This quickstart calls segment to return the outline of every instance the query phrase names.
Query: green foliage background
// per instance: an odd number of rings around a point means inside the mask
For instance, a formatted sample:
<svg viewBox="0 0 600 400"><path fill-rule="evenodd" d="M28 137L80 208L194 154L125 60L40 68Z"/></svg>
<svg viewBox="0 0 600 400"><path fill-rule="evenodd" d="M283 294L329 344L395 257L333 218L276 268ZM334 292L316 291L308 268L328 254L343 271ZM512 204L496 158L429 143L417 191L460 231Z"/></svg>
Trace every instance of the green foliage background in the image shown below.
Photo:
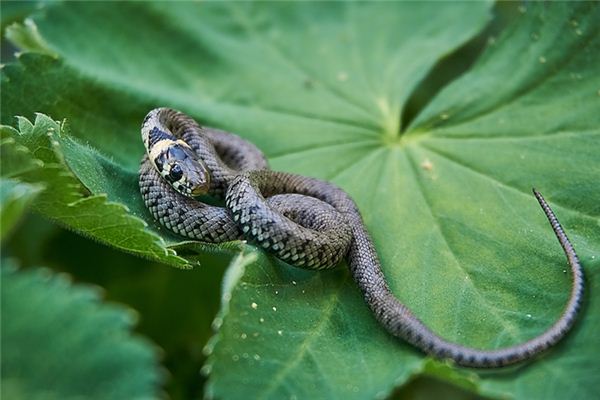
<svg viewBox="0 0 600 400"><path fill-rule="evenodd" d="M138 330L163 348L163 364L172 374L163 386L172 398L362 398L455 396L459 398L482 395L498 398L594 398L600 396L597 386L600 315L596 293L600 252L600 144L600 39L595 22L600 19L598 4L388 3L110 3L59 3L45 4L4 2L2 25L9 40L23 53L2 69L2 204L3 272L3 303L18 304L35 320L31 303L11 303L11 279L31 280L30 290L44 292L44 281L6 266L9 255L24 267L44 265L105 288L108 299L128 304L142 315ZM155 106L174 106L210 125L237 132L263 149L273 168L333 180L356 199L382 259L384 271L395 294L440 335L463 344L492 348L520 342L539 334L557 318L568 294L570 276L561 273L566 262L529 190L534 185L544 193L566 227L586 269L588 289L583 317L566 340L535 362L506 370L485 372L462 369L430 359L389 335L374 321L345 268L319 273L294 269L241 242L212 245L184 241L158 227L142 206L137 187L137 168L143 150L137 128L146 111ZM120 366L139 361L146 373L124 379L114 398L159 396L162 373L153 347L128 333L131 323L95 323L65 311L76 326L112 326L131 343L131 349L112 349ZM18 368L9 363L10 353L3 351L2 384L22 397L68 396L43 374L21 386L4 382L27 382L28 374L10 375L35 359L21 356ZM2 305L3 348L30 348L19 333L4 335L16 322ZM94 382L94 359L74 358L80 382ZM12 229L27 206L36 212ZM66 286L58 297L70 298L79 289ZM61 354L48 352L48 363ZM100 389L95 398L110 397Z"/></svg>

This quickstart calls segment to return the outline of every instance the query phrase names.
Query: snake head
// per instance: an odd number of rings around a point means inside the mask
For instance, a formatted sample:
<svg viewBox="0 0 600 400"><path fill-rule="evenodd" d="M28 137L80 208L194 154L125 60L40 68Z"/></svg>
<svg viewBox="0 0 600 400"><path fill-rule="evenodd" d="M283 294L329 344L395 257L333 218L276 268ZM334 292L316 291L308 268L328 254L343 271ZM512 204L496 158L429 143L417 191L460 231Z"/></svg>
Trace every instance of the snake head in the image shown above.
<svg viewBox="0 0 600 400"><path fill-rule="evenodd" d="M208 193L210 186L210 175L206 166L186 143L179 140L168 140L168 144L166 140L157 148L153 149L159 151L154 151L150 154L150 158L161 175L176 191L187 197L195 197Z"/></svg>

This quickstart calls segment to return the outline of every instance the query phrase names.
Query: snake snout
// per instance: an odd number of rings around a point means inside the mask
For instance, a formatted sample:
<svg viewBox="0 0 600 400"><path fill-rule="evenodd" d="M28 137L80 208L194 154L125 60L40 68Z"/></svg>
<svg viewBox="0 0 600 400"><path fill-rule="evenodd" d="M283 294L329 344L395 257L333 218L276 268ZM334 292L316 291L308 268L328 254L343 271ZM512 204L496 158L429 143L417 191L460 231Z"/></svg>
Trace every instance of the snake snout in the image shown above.
<svg viewBox="0 0 600 400"><path fill-rule="evenodd" d="M188 169L186 176L189 186L191 196L195 197L202 195L207 194L210 188L210 176L207 170L203 164L199 163Z"/></svg>
<svg viewBox="0 0 600 400"><path fill-rule="evenodd" d="M207 185L193 187L191 191L191 195L194 197L200 196L208 193L210 184L205 184Z"/></svg>
<svg viewBox="0 0 600 400"><path fill-rule="evenodd" d="M179 192L188 197L196 197L208 193L210 186L210 175L206 166L188 146L177 141L178 142L171 142L165 155L168 167L166 169L168 173L166 180Z"/></svg>

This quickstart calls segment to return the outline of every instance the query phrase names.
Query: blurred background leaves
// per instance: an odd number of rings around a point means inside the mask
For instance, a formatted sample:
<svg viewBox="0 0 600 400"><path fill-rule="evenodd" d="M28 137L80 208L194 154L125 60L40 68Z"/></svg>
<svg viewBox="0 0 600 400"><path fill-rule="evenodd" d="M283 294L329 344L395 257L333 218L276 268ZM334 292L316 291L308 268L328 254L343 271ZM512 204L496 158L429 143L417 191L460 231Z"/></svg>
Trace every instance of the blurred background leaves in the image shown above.
<svg viewBox="0 0 600 400"><path fill-rule="evenodd" d="M20 260L24 266L47 265L58 271L64 271L73 275L76 279L97 284L106 289L108 299L129 304L142 314L139 331L151 338L165 350L165 365L173 375L166 388L173 398L196 398L202 395L204 379L199 373L204 361L202 350L210 335L210 324L219 307L220 288L219 283L230 258L231 252L214 253L211 249L182 244L177 249L180 255L185 254L189 259L200 260L204 266L190 271L178 271L115 251L53 226L36 216L29 216L8 242L3 243L3 253ZM171 103L192 104L196 99L186 97L189 89L171 91L184 81L178 81L180 75L185 76L184 69L179 70L180 74L169 73L169 79L176 79L171 84L158 87L148 87L136 69L138 56L96 59L96 47L76 47L88 39L73 36L70 29L86 19L96 20L94 8L77 6L78 11L66 7L51 15L49 20L38 16L38 20L53 43L72 64L67 66L61 60L30 54L20 58L20 67L11 69L7 76L21 86L21 91L12 93L10 102L2 102L9 105L9 115L3 112L2 119L11 123L13 114L23 113L30 117L32 111L52 112L51 118L64 118L69 113L79 138L88 140L112 157L109 162L115 161L132 170L136 169L138 159L129 156L140 148L140 143L127 140L125 146L118 146L121 122L125 121L132 127L139 123L139 110L149 107L151 102L131 93L138 91ZM402 126L406 126L419 119L419 112L426 108L431 110L425 123L429 127L443 125L450 116L443 113L445 104L440 105L431 101L436 93L471 67L484 47L495 43L497 34L505 25L505 21L525 13L527 7L516 4L510 7L500 4L493 9L495 17L482 33L473 37L453 51L443 55L411 93L404 88L402 95L407 102L400 115L396 115L401 107L392 107L392 118L386 118L380 128L389 133ZM209 102L194 105L196 113L215 123L225 123L231 128L248 129L247 133L275 156L284 155L276 162L282 167L302 169L314 161L294 165L286 159L284 148L277 150L261 128L265 128L273 134L282 127L270 125L271 120L266 117L254 126L245 122L252 121L254 110L240 120L224 117L237 115L238 108L222 108ZM390 380L382 392L385 396L390 387L401 385L409 378L409 373L420 373L419 368L431 376L456 383L466 390L482 390L475 382L477 377L464 372L459 373L443 365L424 363L409 350L405 359L418 360L409 368L400 369L404 375L396 381ZM221 373L221 395L231 390L239 392L239 387L244 378L244 369L236 372L236 376L226 376L234 369L229 357L237 355L229 350L236 345L233 339L240 334L238 327L244 328L248 322L243 320L243 311L239 311L226 321L221 332L230 337L217 352L229 358L222 358ZM430 378L421 378L412 382L391 396L432 398L442 393L459 398L470 396L460 389L450 389ZM24 25L14 25L9 30L12 41L21 47L43 54L57 54L39 33L35 24L26 21ZM256 93L246 91L242 88L211 88L209 83L194 80L194 89L226 97L233 96L238 105L252 107ZM42 189L40 184L8 183L2 185L2 200L18 198L16 205L21 208ZM514 374L487 381L483 385L488 393L526 397L529 392L516 382ZM265 272L250 269L240 282L273 278L289 281L291 277L303 276L303 272L269 268L272 260L263 261L256 266L267 266L266 273L261 276L255 274ZM21 18L37 7L36 3L15 4L4 1L2 26ZM155 4L140 14L146 17L157 18L161 11L175 18L194 18L162 4ZM102 60L118 61L123 59L125 71L130 67L126 65L131 60L134 73L129 80L102 64ZM55 137L64 151L59 153L70 168L81 171L81 165L76 165L77 157L69 157L69 138ZM341 103L336 105L342 111L338 115L353 122L360 128L373 129L372 121L358 121L360 113L348 112ZM338 271L318 277L323 280L324 293L344 280L344 272ZM120 101L110 118L96 118L94 112L98 109L110 110L117 95ZM237 28L215 14L219 29L236 34ZM288 290L287 294L312 288L316 292L320 287L316 277L305 286ZM97 38L104 38L101 26L83 23L81 30L90 29ZM302 84L308 91L323 90L319 83L309 79ZM595 237L588 246L582 245L584 257L591 262ZM143 218L143 210L127 203L127 192L121 196L133 214ZM150 65L144 72L162 79L166 76L164 70L153 70ZM127 37L117 33L109 45L102 48L105 52L115 43L121 43ZM202 65L218 77L227 72L213 67L210 62ZM572 217L583 233L590 227L578 217ZM88 189L93 190L94 181L85 181L85 172L78 175ZM458 98L447 102L453 105L468 97L461 93L459 83ZM41 96L23 95L36 93L36 85L41 85L46 89ZM216 40L224 39L209 30L201 33ZM115 86L123 85L132 89L123 93L115 92ZM239 294L231 297L240 304L249 302ZM584 27L572 26L572 33L587 32ZM566 191L557 193L568 202L573 200ZM333 78L345 82L349 76L339 73ZM510 159L514 147L508 146L504 159ZM90 72L94 79L79 73L78 68ZM587 235L581 233L577 238L582 244ZM137 9L138 5L125 5L126 10ZM185 49L187 41L181 40L177 45ZM353 305L357 295L343 304ZM389 347L394 350L406 347L399 344ZM103 160L91 153L89 160ZM205 55L209 61L214 54L208 51ZM99 141L96 132L106 132ZM354 293L350 284L344 293ZM28 79L28 75L38 77L38 81ZM101 85L102 80L109 81L112 85ZM170 238L168 234L160 232L168 242ZM135 53L139 48L125 46ZM232 294L233 286L223 292ZM540 11L540 20L548 17ZM296 104L291 110L302 108L300 104ZM449 135L455 133L451 129L443 133ZM589 371L593 377L597 365ZM128 23L118 25L128 30ZM467 107L466 114L477 107ZM446 144L443 149L452 149L452 145ZM351 381L346 389L354 390ZM283 12L284 21L291 16ZM535 375L531 379L544 383ZM113 22L121 16L106 19ZM274 30L273 39L276 43L278 39ZM544 319L552 319L553 315L545 315ZM254 16L261 23L260 13ZM340 132L339 139L349 132ZM553 60L543 58L542 64ZM586 196L588 204L594 197ZM393 92L392 102L398 100ZM476 148L472 153L478 156L479 152ZM177 70L177 66L171 63L170 67ZM391 246L382 250L391 252ZM418 291L418 285L409 290ZM548 164L538 163L545 169ZM3 58L7 55L3 45ZM165 32L157 33L159 39ZM483 87L475 85L475 91ZM467 87L469 94L474 90ZM379 226L372 220L371 225ZM555 302L563 301L557 297ZM427 170L427 163L422 169Z"/></svg>
<svg viewBox="0 0 600 400"><path fill-rule="evenodd" d="M78 281L92 283L103 288L107 300L126 304L136 310L140 315L137 331L151 339L163 349L162 362L169 372L165 387L171 398L178 399L200 398L204 379L200 372L204 358L201 351L211 334L211 322L218 309L221 277L228 262L227 257L216 255L207 262L207 267L183 271L167 267L111 249L56 226L35 214L30 214L3 246L3 256L18 259L24 268L44 265L55 271L67 273Z"/></svg>

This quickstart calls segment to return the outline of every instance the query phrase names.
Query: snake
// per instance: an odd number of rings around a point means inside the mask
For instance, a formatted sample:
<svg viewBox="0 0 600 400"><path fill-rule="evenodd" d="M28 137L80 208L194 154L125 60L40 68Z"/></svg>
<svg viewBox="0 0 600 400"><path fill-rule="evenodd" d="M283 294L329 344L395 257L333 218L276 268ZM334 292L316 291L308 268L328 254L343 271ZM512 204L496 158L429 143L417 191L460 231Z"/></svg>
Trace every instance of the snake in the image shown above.
<svg viewBox="0 0 600 400"><path fill-rule="evenodd" d="M140 164L139 185L143 202L155 220L179 236L198 241L216 243L234 240L246 240L286 263L301 268L316 270L333 268L345 259L352 276L374 316L389 333L409 343L426 354L438 359L448 359L461 366L476 368L502 367L531 359L559 342L572 329L581 308L584 290L584 273L576 252L553 211L538 190L533 192L565 254L571 271L572 281L569 299L560 316L547 330L530 340L503 348L487 349L469 347L446 340L428 327L405 305L396 298L386 281L376 249L354 201L343 189L329 182L296 174L270 170L265 156L255 145L232 133L202 126L186 114L170 108L157 108L150 111L143 120L141 131L146 151ZM205 202L206 198L218 199L221 203Z"/></svg>

